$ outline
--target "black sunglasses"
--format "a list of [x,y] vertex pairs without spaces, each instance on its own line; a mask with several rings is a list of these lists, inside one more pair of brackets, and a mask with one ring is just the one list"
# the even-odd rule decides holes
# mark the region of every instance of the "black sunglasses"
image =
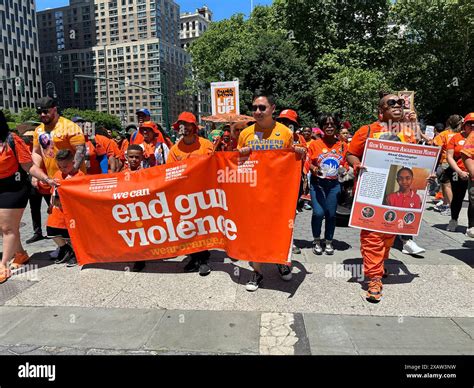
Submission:
[[265,105],[252,105],[252,111],[255,112],[258,110],[262,111],[260,112],[265,112],[267,108]]
[[49,113],[49,109],[39,109],[39,107],[36,111],[38,115],[44,114],[48,114]]
[[399,106],[404,107],[405,103],[404,99],[390,99],[386,101],[387,105],[387,106],[392,107],[396,105],[401,105]]

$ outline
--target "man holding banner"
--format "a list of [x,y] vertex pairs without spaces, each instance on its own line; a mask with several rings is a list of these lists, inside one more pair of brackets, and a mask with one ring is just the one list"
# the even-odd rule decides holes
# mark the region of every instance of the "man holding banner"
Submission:
[[[253,116],[256,121],[256,123],[245,129],[240,134],[237,147],[241,156],[247,156],[253,151],[261,150],[282,149],[294,148],[295,152],[302,157],[306,154],[306,148],[293,144],[293,133],[288,127],[274,120],[273,116],[276,106],[274,102],[273,96],[258,92],[254,95],[252,106]],[[252,292],[257,290],[263,281],[262,264],[254,262],[252,265],[254,270],[252,277],[246,285],[246,290]],[[276,264],[282,279],[288,281],[292,279],[291,265]]]
[[[209,155],[213,152],[213,145],[209,140],[202,138],[197,135],[198,129],[198,124],[195,116],[189,112],[184,112],[179,115],[178,119],[173,125],[173,129],[177,131],[182,129],[184,133],[184,137],[171,148],[168,156],[167,163],[170,163],[198,156]],[[209,250],[198,252],[190,254],[191,259],[184,268],[185,272],[194,272],[199,271],[200,276],[205,276],[211,273],[211,269],[208,263],[210,255]]]

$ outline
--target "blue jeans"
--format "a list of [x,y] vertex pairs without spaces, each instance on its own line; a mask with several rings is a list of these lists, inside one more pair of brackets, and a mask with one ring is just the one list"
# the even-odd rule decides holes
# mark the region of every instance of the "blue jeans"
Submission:
[[338,180],[321,179],[312,177],[311,179],[310,192],[313,211],[311,224],[313,236],[315,238],[320,238],[323,219],[325,218],[325,240],[333,240],[334,233],[336,225],[336,213],[338,200],[341,192],[341,187]]

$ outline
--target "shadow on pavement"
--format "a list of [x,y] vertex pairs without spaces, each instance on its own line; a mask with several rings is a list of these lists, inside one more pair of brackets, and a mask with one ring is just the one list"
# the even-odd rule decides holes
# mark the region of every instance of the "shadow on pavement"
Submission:
[[[457,228],[456,232],[448,232],[451,233],[465,234],[467,230],[467,226],[459,225]],[[446,231],[446,229],[448,225],[449,220],[448,219],[446,224],[435,224],[431,226],[435,228],[437,228],[435,229]]]
[[466,248],[472,248],[470,249],[457,249],[441,250],[440,252],[447,255],[451,256],[458,260],[463,262],[468,265],[472,268],[474,268],[474,252],[471,250],[474,249],[474,241],[466,241],[462,246]]
[[[387,270],[388,276],[382,280],[383,284],[402,284],[411,283],[413,279],[420,276],[417,274],[411,273],[404,263],[398,260],[390,259],[386,259],[384,265],[385,269]],[[348,259],[343,262],[345,271],[350,271],[354,275],[347,281],[353,283],[358,282],[363,290],[367,290],[367,282],[363,279],[362,258],[357,259]],[[353,273],[355,267],[357,274]]]
[[[334,239],[333,242],[333,246],[335,250],[340,251],[344,251],[349,249],[353,247],[352,246],[343,241],[338,240]],[[312,248],[313,244],[312,245],[312,241],[304,240],[294,239],[293,243],[299,248],[301,249]]]
[[[293,260],[293,273],[291,281],[285,281],[281,279],[276,264],[263,265],[263,270],[264,279],[261,288],[284,292],[290,294],[287,298],[292,298],[309,273],[302,263]],[[243,286],[249,281],[252,275],[253,271],[247,268],[240,267],[237,260],[232,260],[232,263],[224,263],[224,258],[227,258],[224,252],[216,251],[211,251],[211,256],[209,264],[213,272],[222,272],[227,273],[233,282]],[[138,272],[145,273],[174,274],[185,274],[184,267],[191,259],[188,257],[181,261],[155,260],[145,262],[145,268]],[[132,271],[134,262],[123,262],[119,263],[97,263],[84,265],[81,270],[93,269],[97,269],[122,272],[127,271]]]

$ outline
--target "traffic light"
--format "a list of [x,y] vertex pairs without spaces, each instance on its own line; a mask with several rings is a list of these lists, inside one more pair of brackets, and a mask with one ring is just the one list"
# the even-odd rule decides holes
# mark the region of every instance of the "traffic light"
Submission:
[[79,93],[79,81],[78,79],[74,79],[74,93],[77,94]]

